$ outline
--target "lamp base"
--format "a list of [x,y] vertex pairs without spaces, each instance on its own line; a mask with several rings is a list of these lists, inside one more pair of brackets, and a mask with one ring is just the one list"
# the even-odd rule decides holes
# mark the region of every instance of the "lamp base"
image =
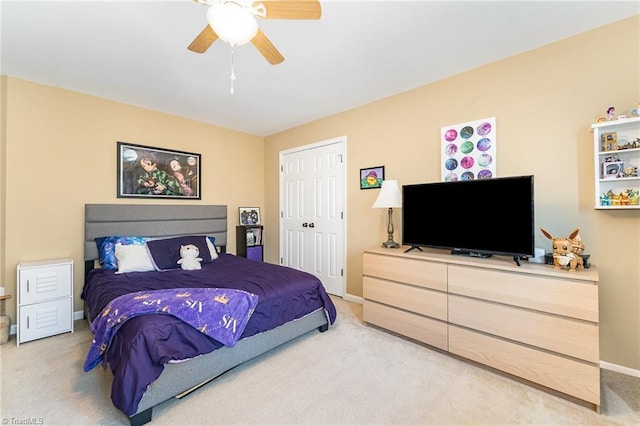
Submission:
[[398,243],[392,240],[388,240],[388,241],[382,243],[382,247],[387,248],[399,248],[400,246]]

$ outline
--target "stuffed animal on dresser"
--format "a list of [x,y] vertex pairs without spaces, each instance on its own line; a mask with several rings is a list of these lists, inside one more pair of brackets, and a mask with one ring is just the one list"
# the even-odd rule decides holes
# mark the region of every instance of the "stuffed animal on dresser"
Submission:
[[554,268],[558,269],[562,267],[569,267],[569,271],[574,272],[577,270],[582,270],[584,267],[584,261],[581,255],[584,251],[585,247],[579,235],[579,229],[575,229],[568,237],[553,237],[549,232],[542,228],[540,228],[543,234],[552,241]]
[[180,253],[181,258],[177,262],[183,270],[197,270],[202,268],[200,263],[203,259],[199,257],[199,250],[197,246],[192,244],[182,245],[181,244]]

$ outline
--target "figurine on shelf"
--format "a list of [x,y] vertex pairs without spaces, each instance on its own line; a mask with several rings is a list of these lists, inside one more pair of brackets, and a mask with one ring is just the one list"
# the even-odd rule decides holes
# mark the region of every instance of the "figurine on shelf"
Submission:
[[636,108],[633,108],[630,113],[632,115],[630,116],[636,117],[640,116],[640,102],[639,102]]
[[612,106],[608,108],[606,112],[607,112],[607,121],[611,121],[614,120],[615,110],[616,109]]

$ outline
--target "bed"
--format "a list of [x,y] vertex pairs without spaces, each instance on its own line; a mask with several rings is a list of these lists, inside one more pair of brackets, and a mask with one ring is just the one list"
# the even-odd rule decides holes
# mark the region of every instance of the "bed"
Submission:
[[[95,344],[88,352],[85,371],[89,371],[99,364],[112,370],[111,399],[116,407],[128,416],[132,426],[151,422],[153,407],[171,398],[180,398],[208,383],[225,372],[272,349],[314,330],[326,331],[336,318],[335,307],[321,283],[315,276],[291,268],[247,259],[226,253],[227,235],[227,207],[223,205],[173,205],[85,204],[85,239],[84,244],[85,276],[82,297],[85,303],[85,314],[95,332],[94,341],[101,342],[95,326],[96,321],[114,309],[111,305],[123,298],[138,299],[127,293],[157,294],[164,292],[226,291],[251,296],[252,305],[246,321],[237,333],[237,341],[227,342],[213,338],[187,321],[163,312],[133,315],[113,330],[107,345],[102,346],[99,360],[86,367]],[[120,271],[107,266],[103,258],[106,240],[133,236],[144,240],[133,243],[147,248],[154,268],[125,269],[125,257],[120,256]],[[184,239],[201,245],[202,269],[188,271],[177,268],[163,270],[159,252]]]

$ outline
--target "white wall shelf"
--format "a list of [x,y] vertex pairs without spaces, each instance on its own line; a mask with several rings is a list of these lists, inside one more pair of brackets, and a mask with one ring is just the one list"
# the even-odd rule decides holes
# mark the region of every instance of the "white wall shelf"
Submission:
[[[633,118],[621,119],[593,124],[592,126],[594,137],[594,162],[595,194],[594,204],[596,209],[640,209],[640,139],[640,117],[631,117]],[[635,170],[634,175],[629,176],[629,170]]]

